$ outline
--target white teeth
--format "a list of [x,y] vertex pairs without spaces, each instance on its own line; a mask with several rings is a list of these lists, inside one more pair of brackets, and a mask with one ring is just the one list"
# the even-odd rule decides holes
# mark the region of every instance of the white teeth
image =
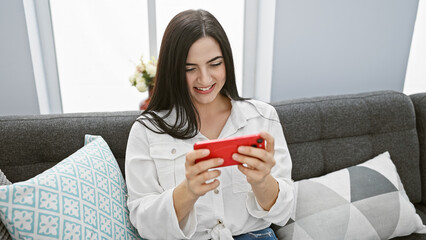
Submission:
[[210,87],[204,88],[194,87],[197,89],[201,91],[206,91],[212,88],[213,86],[212,84]]

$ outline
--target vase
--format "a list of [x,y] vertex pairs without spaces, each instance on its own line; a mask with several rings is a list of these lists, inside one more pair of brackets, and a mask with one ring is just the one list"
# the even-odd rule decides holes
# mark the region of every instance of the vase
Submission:
[[141,110],[145,110],[148,106],[150,102],[153,91],[153,87],[149,87],[148,90],[148,98],[144,100],[141,101],[139,105],[140,109]]

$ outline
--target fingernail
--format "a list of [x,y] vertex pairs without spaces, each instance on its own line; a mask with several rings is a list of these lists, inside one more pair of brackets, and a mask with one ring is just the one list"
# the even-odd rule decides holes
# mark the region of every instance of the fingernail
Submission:
[[232,156],[232,157],[234,160],[238,160],[239,157],[237,153],[236,155],[235,152]]
[[218,163],[221,164],[225,163],[224,162],[224,159],[218,159]]
[[205,155],[208,155],[209,153],[209,151],[210,150],[206,149],[202,152],[204,156]]

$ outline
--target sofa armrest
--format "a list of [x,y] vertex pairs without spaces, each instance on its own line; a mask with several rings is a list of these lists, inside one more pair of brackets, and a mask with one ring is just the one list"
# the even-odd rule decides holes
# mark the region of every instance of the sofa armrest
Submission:
[[415,109],[416,121],[416,126],[419,140],[420,158],[420,167],[422,183],[422,203],[426,205],[426,93],[420,93],[418,94],[409,95],[412,101]]

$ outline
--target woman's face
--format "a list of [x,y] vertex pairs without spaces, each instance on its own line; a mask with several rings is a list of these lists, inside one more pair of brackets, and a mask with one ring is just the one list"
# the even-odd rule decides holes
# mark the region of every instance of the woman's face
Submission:
[[195,106],[202,106],[214,102],[214,101],[220,93],[220,91],[225,83],[226,79],[226,72],[225,65],[220,46],[214,38],[210,37],[203,37],[193,43],[189,50],[186,62],[186,77],[192,101]]

